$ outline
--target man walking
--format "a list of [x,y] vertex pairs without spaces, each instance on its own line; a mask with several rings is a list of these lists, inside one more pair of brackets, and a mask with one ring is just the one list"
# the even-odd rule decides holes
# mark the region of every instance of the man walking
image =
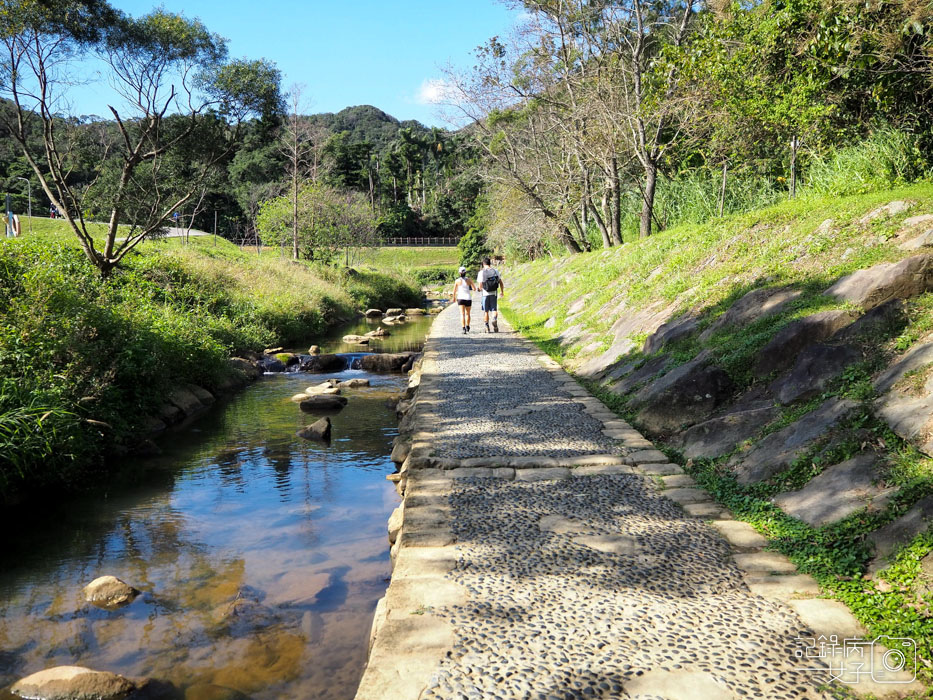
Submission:
[[490,312],[493,312],[492,330],[498,333],[498,313],[497,302],[499,294],[504,295],[504,286],[501,276],[496,268],[492,266],[490,258],[486,256],[483,260],[483,267],[478,274],[477,283],[482,293],[482,309],[484,313],[484,319],[487,332],[490,332]]

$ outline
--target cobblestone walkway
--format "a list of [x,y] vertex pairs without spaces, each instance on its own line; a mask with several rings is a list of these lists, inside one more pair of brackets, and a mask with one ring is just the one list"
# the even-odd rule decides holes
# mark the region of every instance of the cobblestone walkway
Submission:
[[[734,698],[831,698],[827,674],[805,668],[822,665],[801,659],[799,638],[816,634],[779,598],[752,592],[774,590],[770,567],[783,567],[779,557],[760,550],[760,537],[743,524],[724,521],[724,532],[747,528],[729,542],[697,514],[728,518],[639,435],[575,386],[503,323],[504,332],[461,334],[458,315],[449,309],[435,323],[430,407],[421,418],[422,453],[410,467],[402,530],[394,548],[396,567],[389,595],[385,644],[400,649],[416,634],[412,615],[426,615],[423,630],[452,629],[444,658],[433,662],[417,693],[396,697],[449,698],[655,698],[703,700]],[[766,560],[758,580],[736,565],[735,553]],[[449,561],[441,579],[425,578],[414,561]],[[686,504],[685,509],[663,494],[658,483],[667,479]],[[400,629],[410,636],[391,639]]]

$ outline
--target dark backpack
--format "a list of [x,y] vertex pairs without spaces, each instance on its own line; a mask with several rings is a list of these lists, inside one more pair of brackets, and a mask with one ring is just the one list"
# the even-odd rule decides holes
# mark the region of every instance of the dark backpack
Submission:
[[483,290],[490,293],[497,291],[500,281],[498,272],[492,268],[487,268],[484,274]]

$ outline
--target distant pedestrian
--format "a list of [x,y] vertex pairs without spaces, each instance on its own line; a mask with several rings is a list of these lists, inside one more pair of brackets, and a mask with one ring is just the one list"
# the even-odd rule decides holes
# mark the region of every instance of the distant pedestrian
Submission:
[[472,298],[472,291],[478,289],[471,278],[466,276],[467,269],[462,266],[459,269],[459,277],[456,281],[453,290],[452,301],[455,299],[460,308],[462,330],[464,334],[469,333],[470,329]]
[[477,276],[477,284],[482,292],[482,309],[484,313],[484,320],[487,332],[490,332],[490,312],[493,312],[492,325],[492,330],[498,333],[498,313],[497,302],[500,295],[504,296],[504,286],[501,276],[496,268],[492,266],[490,258],[486,256],[483,260],[483,267]]

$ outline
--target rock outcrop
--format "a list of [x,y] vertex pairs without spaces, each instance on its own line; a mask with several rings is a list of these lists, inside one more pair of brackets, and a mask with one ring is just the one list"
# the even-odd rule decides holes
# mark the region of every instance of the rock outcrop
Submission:
[[35,700],[122,700],[137,689],[137,684],[122,676],[113,673],[98,671],[79,666],[58,666],[34,673],[20,680],[12,686],[11,691],[14,695]]
[[907,258],[896,263],[882,263],[869,268],[857,271],[841,279],[827,290],[827,294],[839,300],[854,303],[868,310],[894,299],[906,299],[923,293],[933,288],[933,255],[920,255]]
[[830,398],[814,411],[806,415],[779,431],[770,434],[747,451],[736,454],[728,463],[741,484],[750,484],[766,480],[790,467],[794,461],[818,442],[824,439],[829,431],[834,427],[852,410],[858,405],[855,401],[836,398]]
[[693,360],[672,370],[636,393],[633,398],[634,405],[638,408],[637,420],[649,431],[657,434],[667,432],[698,422],[715,411],[735,390],[734,383],[724,371],[712,364],[704,353]]
[[765,376],[773,372],[785,370],[794,364],[800,352],[809,345],[826,340],[839,330],[853,321],[855,316],[849,312],[841,310],[831,310],[807,316],[789,323],[782,329],[759,351],[754,364],[754,372],[760,376]]
[[840,520],[860,509],[869,506],[877,510],[885,505],[895,489],[883,487],[879,470],[880,457],[873,453],[865,453],[828,468],[808,482],[802,489],[782,494],[775,498],[775,503],[791,516],[797,517],[815,528]]

